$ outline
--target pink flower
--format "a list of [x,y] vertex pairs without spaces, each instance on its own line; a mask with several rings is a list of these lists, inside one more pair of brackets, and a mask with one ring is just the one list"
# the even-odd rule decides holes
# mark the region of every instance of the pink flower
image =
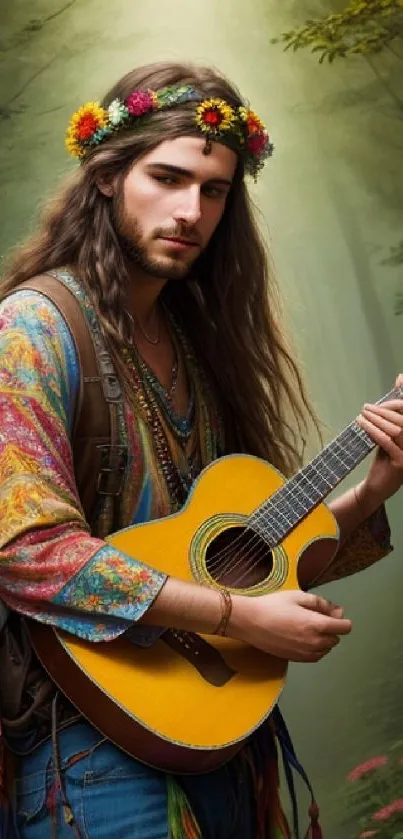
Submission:
[[403,798],[399,798],[384,807],[380,810],[373,814],[372,819],[379,821],[383,821],[388,819],[392,815],[399,812],[403,813]]
[[152,110],[153,110],[155,105],[153,96],[147,91],[138,90],[133,92],[126,101],[126,105],[130,114],[137,117],[142,116]]
[[378,830],[370,830],[368,831],[364,831],[364,832],[360,834],[359,839],[369,839],[374,836],[378,833]]
[[365,762],[355,767],[348,775],[348,780],[352,781],[356,781],[364,775],[377,768],[384,766],[388,760],[387,756],[379,756],[372,758]]

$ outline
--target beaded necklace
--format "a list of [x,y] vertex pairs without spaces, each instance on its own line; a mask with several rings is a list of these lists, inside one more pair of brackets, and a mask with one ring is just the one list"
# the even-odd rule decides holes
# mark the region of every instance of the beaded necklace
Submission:
[[[152,433],[159,471],[165,482],[173,511],[180,509],[184,504],[192,484],[200,470],[206,465],[218,457],[223,448],[223,428],[220,418],[215,414],[213,400],[206,378],[181,325],[171,313],[167,311],[167,316],[170,322],[172,335],[178,356],[181,350],[184,361],[191,390],[190,404],[186,417],[179,417],[174,410],[170,396],[132,344],[124,349],[124,357],[132,381],[134,397],[139,408]],[[178,444],[180,467],[174,460],[166,431],[167,425]]]

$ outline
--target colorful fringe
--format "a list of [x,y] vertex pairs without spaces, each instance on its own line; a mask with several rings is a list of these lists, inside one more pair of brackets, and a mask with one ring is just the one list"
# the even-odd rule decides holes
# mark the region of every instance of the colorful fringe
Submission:
[[248,764],[251,774],[255,792],[256,804],[257,832],[256,839],[291,839],[291,832],[281,802],[279,789],[280,785],[277,750],[276,748],[274,727],[271,722],[262,726],[249,745],[244,751],[243,755]]
[[[304,770],[298,760],[288,731],[279,709],[275,708],[268,723],[261,727],[235,760],[243,761],[251,775],[255,795],[257,824],[256,839],[301,839],[297,800],[293,776],[293,771],[297,772],[304,781],[311,795],[311,804],[309,810],[309,827],[304,839],[324,839],[319,820],[319,809],[315,800],[312,787]],[[202,839],[201,831],[186,795],[179,784],[171,775],[167,779],[169,839]],[[277,743],[281,752],[288,789],[291,801],[293,817],[293,830],[291,830],[281,803]]]
[[167,806],[169,830],[169,839],[202,839],[201,832],[184,791],[171,775],[167,775],[167,795],[168,801]]

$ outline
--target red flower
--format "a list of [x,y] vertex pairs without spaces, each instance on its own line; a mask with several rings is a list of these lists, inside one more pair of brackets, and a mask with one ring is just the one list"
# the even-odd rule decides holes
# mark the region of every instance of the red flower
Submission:
[[215,128],[219,127],[219,126],[223,120],[223,116],[219,111],[215,110],[208,110],[210,111],[205,111],[202,118],[205,123]]
[[396,813],[403,813],[403,798],[399,798],[384,807],[380,810],[373,814],[372,818],[373,820],[382,821],[386,820],[392,815]]
[[385,765],[388,760],[387,756],[377,756],[355,767],[347,776],[349,781],[355,781],[362,777],[362,775],[366,774],[374,769],[379,768]]
[[77,125],[76,130],[77,139],[84,141],[88,139],[96,132],[99,127],[99,121],[92,113],[87,113],[80,119]]
[[249,152],[254,155],[258,155],[263,152],[266,147],[267,141],[267,135],[262,132],[260,133],[256,133],[249,136],[246,142],[246,147]]

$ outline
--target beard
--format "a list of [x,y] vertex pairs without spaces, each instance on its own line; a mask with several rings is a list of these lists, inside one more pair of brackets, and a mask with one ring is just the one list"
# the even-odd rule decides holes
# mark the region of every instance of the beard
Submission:
[[176,259],[175,256],[155,257],[150,253],[152,241],[162,237],[178,237],[183,236],[198,241],[198,237],[193,232],[183,228],[169,231],[160,229],[156,229],[153,233],[150,243],[145,242],[142,232],[140,222],[135,218],[129,218],[126,212],[120,195],[116,195],[113,202],[113,215],[115,232],[121,249],[128,262],[139,268],[146,274],[159,279],[167,280],[188,279],[200,256],[191,260]]

